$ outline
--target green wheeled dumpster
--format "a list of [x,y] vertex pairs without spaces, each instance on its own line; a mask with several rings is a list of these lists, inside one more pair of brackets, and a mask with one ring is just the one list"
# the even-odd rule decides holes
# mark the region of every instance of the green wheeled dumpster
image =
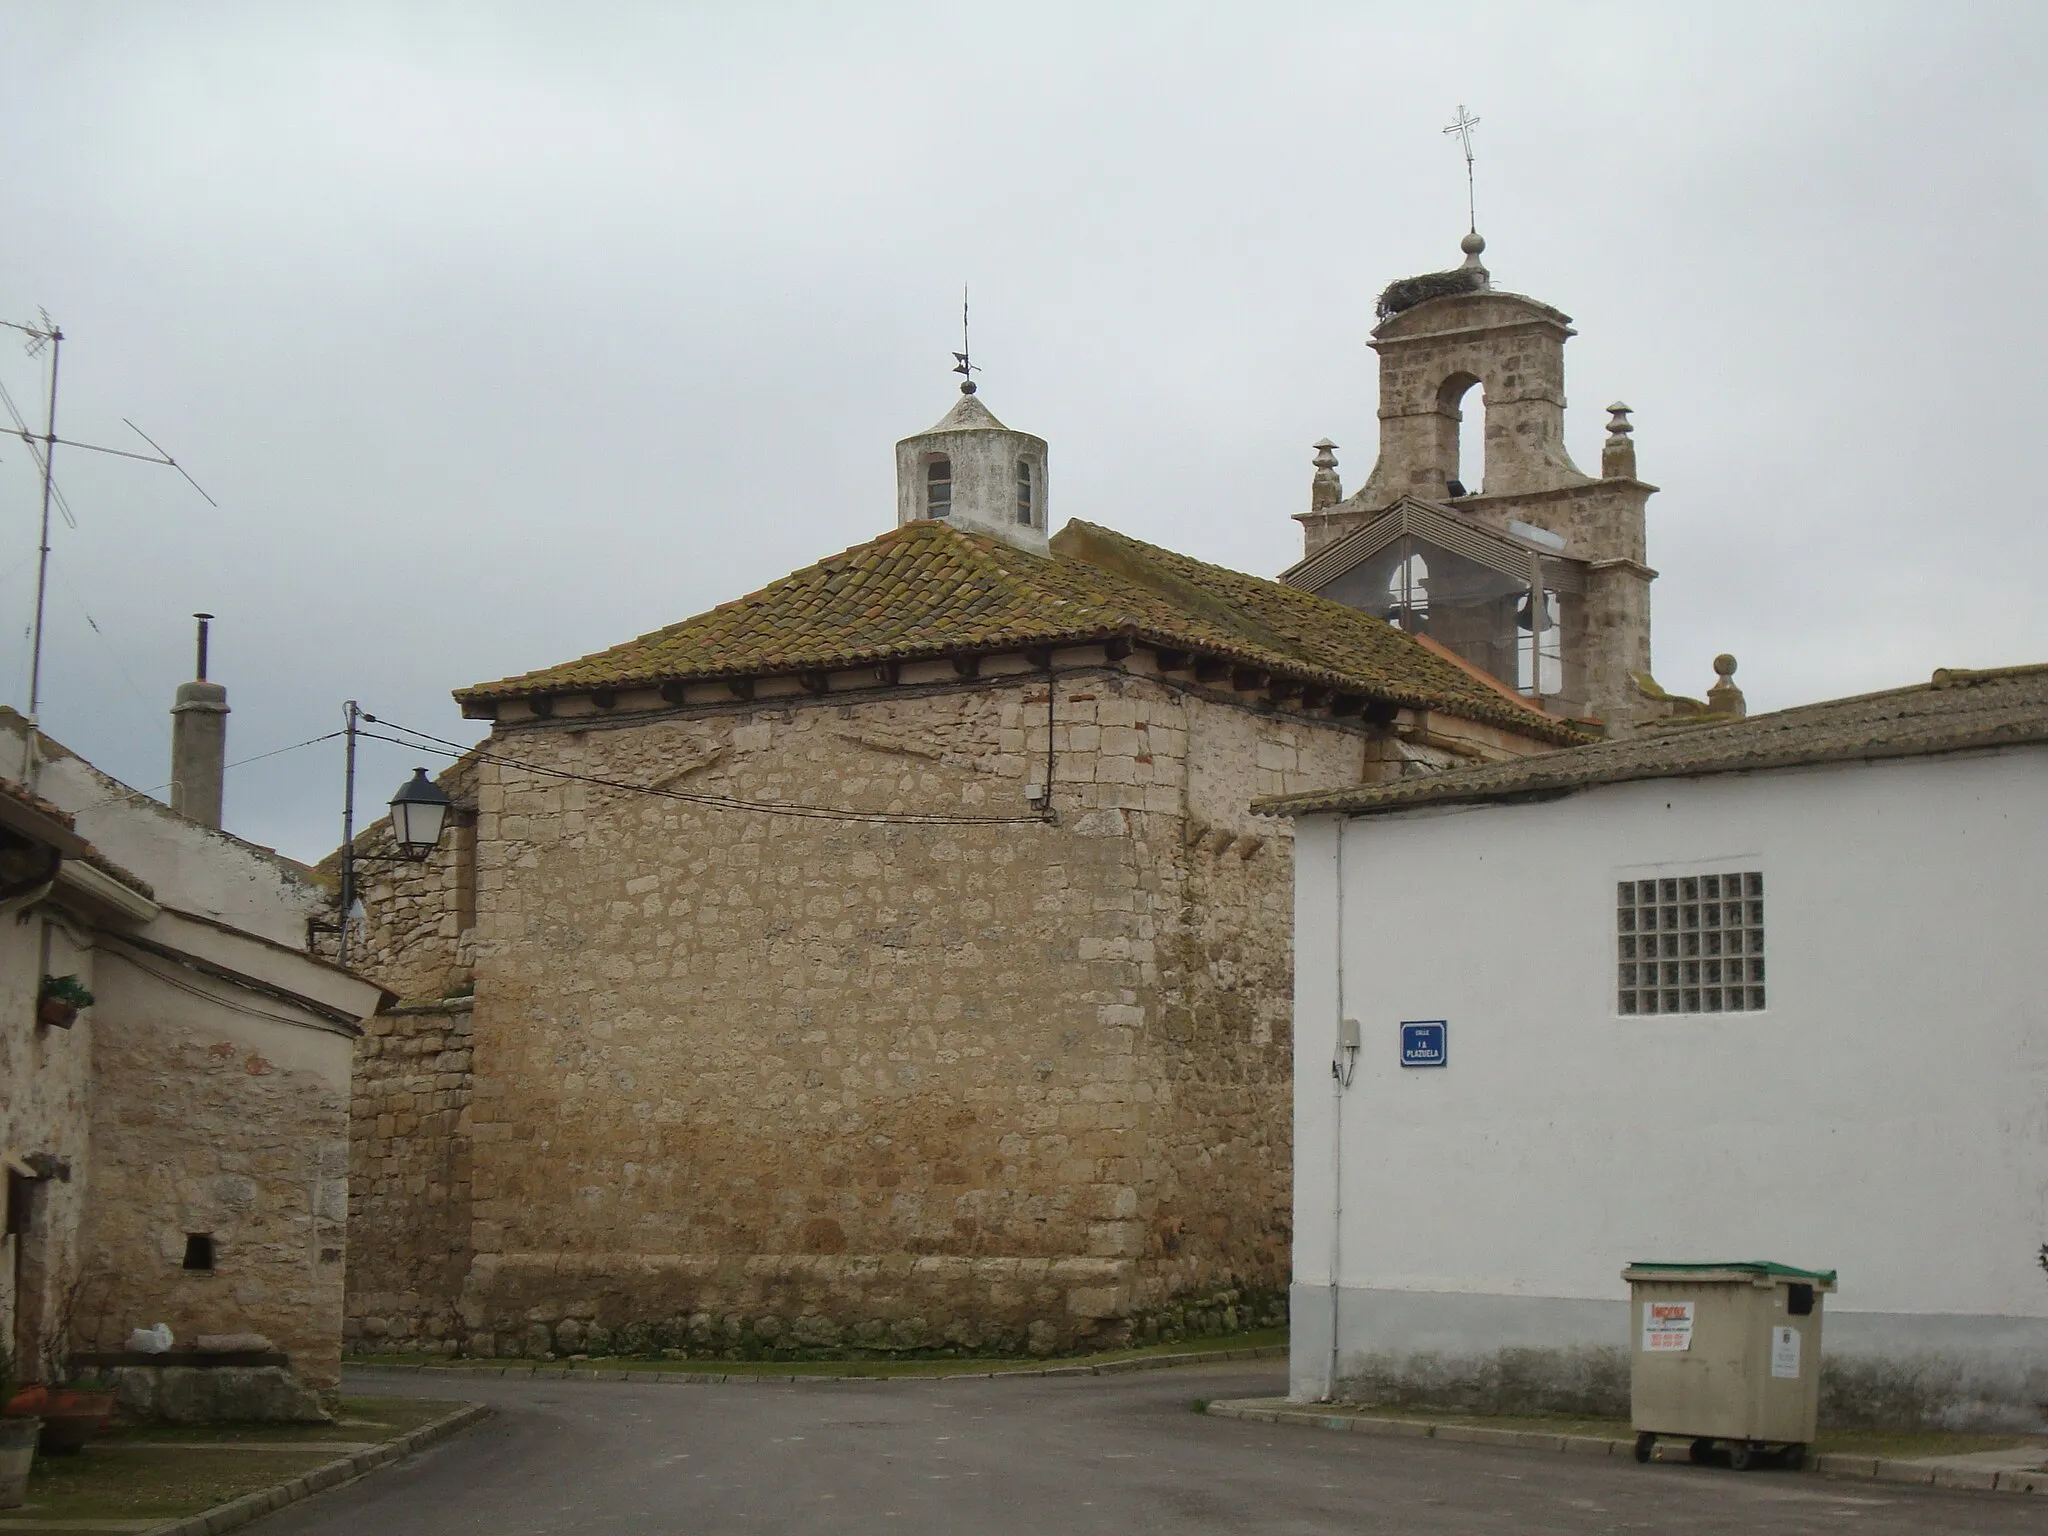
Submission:
[[1836,1274],[1759,1261],[1716,1263],[1633,1263],[1622,1274],[1631,1285],[1631,1398],[1636,1460],[1648,1462],[1661,1438],[1688,1440],[1692,1461],[1705,1464],[1724,1457],[1738,1471],[1772,1460],[1792,1467],[1802,1466],[1816,1429],[1822,1337],[1822,1297],[1836,1289]]

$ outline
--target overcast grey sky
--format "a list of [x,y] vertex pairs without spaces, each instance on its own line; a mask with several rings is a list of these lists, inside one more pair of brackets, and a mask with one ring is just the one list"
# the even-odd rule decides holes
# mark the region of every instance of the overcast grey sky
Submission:
[[[218,613],[213,673],[232,693],[231,761],[335,729],[342,700],[466,741],[449,689],[596,650],[737,595],[892,525],[891,445],[948,408],[960,283],[972,282],[984,398],[1010,424],[1049,439],[1052,522],[1087,517],[1204,558],[1271,575],[1297,557],[1314,439],[1336,439],[1347,489],[1361,483],[1375,452],[1372,299],[1389,279],[1455,264],[1465,219],[1462,163],[1440,131],[1462,101],[1479,115],[1479,220],[1495,282],[1571,313],[1569,448],[1596,472],[1606,402],[1633,404],[1650,507],[1658,678],[1697,695],[1717,650],[1736,651],[1753,709],[1920,680],[1936,666],[2048,661],[2040,574],[2048,565],[2039,468],[2048,7],[2037,3],[966,5],[89,4],[18,0],[0,13],[0,143],[6,146],[0,318],[50,312],[66,330],[60,432],[124,446],[128,416],[180,457],[221,504],[212,510],[169,471],[59,451],[78,530],[58,526],[43,717],[51,734],[145,789],[166,777],[170,694],[190,672],[190,611]],[[338,742],[232,770],[230,829],[312,859],[338,838]],[[37,482],[26,448],[0,440],[0,686],[25,705]],[[364,814],[376,812],[415,758],[376,743],[364,761]],[[41,365],[0,338],[0,383],[39,417]]]

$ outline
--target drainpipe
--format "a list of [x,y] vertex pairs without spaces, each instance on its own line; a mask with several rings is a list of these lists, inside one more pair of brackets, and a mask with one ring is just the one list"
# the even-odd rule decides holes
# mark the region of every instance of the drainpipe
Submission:
[[1349,818],[1338,817],[1334,858],[1336,891],[1334,900],[1335,946],[1336,1035],[1331,1064],[1333,1086],[1331,1167],[1332,1173],[1331,1233],[1329,1251],[1329,1310],[1330,1350],[1323,1401],[1334,1400],[1339,1377],[1340,1349],[1341,1244],[1343,1211],[1343,1097],[1352,1080],[1360,1044],[1359,1026],[1346,1011],[1344,898],[1345,894],[1344,851]]

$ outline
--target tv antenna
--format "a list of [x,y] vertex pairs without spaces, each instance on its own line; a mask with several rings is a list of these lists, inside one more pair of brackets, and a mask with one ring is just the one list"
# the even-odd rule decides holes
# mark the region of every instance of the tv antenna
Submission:
[[970,362],[968,288],[963,284],[962,323],[962,350],[953,353],[956,359],[956,365],[952,371],[964,377],[960,387],[963,394],[974,395],[977,387],[973,381],[972,374],[981,370]]
[[180,464],[130,420],[123,422],[156,452],[148,454],[58,437],[55,431],[61,349],[65,335],[45,310],[39,310],[39,324],[0,320],[0,326],[25,334],[24,350],[31,357],[49,356],[49,374],[44,432],[32,432],[0,390],[14,427],[0,427],[0,435],[16,436],[26,443],[41,472],[40,532],[32,638],[31,677],[22,780],[33,791],[39,765],[37,745],[48,569],[51,551],[51,509],[58,505],[70,527],[77,523],[54,480],[54,450],[59,445],[175,468],[211,506],[219,506]]
[[1482,121],[1478,117],[1468,115],[1466,105],[1459,104],[1456,120],[1441,131],[1446,135],[1456,135],[1460,141],[1467,169],[1468,185],[1468,233],[1476,233],[1476,204],[1474,184],[1474,154],[1472,144],[1472,130]]

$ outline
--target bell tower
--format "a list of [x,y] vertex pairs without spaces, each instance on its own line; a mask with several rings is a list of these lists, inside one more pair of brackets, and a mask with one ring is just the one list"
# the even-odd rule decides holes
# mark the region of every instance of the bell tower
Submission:
[[1047,443],[1037,436],[1008,429],[978,397],[976,384],[970,379],[960,385],[961,397],[934,427],[896,443],[899,526],[922,520],[945,520],[958,527],[994,535],[1018,547],[1040,555],[1047,554]]
[[[1615,408],[1598,477],[1576,467],[1564,444],[1564,345],[1574,333],[1570,316],[1536,299],[1495,289],[1481,257],[1487,243],[1474,231],[1463,238],[1461,266],[1394,282],[1381,293],[1371,345],[1379,355],[1379,456],[1364,486],[1351,497],[1330,501],[1320,457],[1310,512],[1296,514],[1304,529],[1304,560],[1287,578],[1334,596],[1357,586],[1357,605],[1375,611],[1392,598],[1348,572],[1386,542],[1389,514],[1400,510],[1403,526],[1428,524],[1455,541],[1460,526],[1498,539],[1484,557],[1499,571],[1519,571],[1524,551],[1535,563],[1518,621],[1528,659],[1507,665],[1518,644],[1510,633],[1487,640],[1482,665],[1536,699],[1625,728],[1647,709],[1638,681],[1650,668],[1649,586],[1656,573],[1646,566],[1646,503],[1657,488],[1637,478],[1628,408]],[[1474,409],[1483,417],[1484,466],[1460,462],[1461,426]],[[1440,589],[1451,550],[1435,559]]]

